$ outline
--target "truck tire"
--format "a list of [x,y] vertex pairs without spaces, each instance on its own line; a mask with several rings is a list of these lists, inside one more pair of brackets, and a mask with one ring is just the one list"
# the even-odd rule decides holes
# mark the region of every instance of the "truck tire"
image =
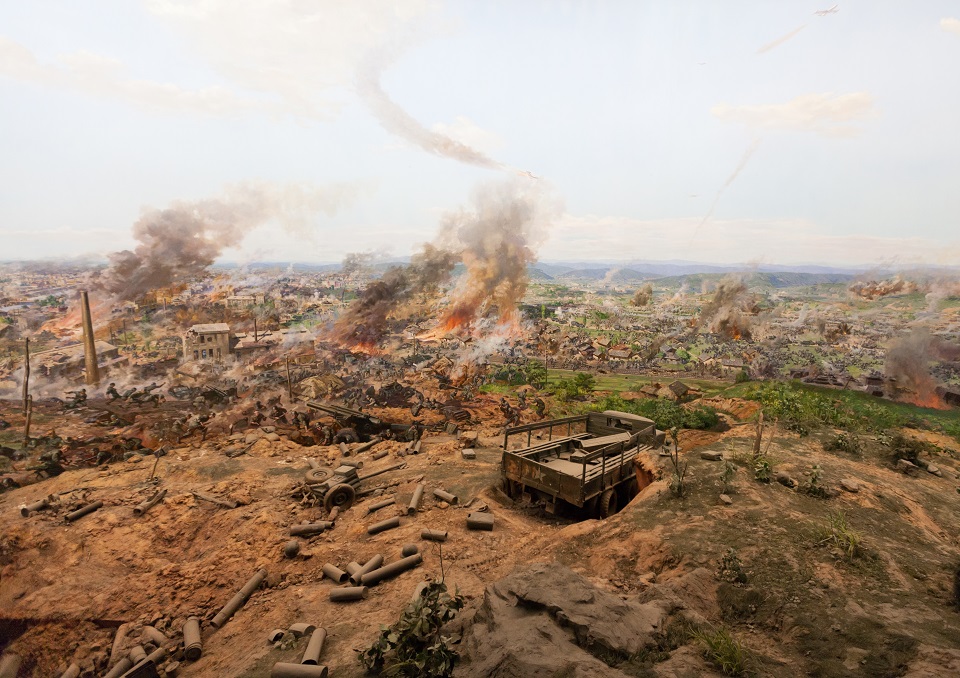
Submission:
[[354,487],[345,483],[341,483],[332,487],[326,494],[324,498],[324,506],[327,511],[331,511],[334,507],[338,507],[342,510],[350,509],[354,502],[356,493]]
[[603,519],[607,518],[616,513],[617,509],[617,494],[614,488],[607,488],[599,497],[597,508],[597,513],[599,518]]
[[631,477],[618,486],[618,503],[621,508],[626,507],[629,502],[638,494],[638,484],[635,477]]
[[324,468],[320,468],[316,469],[312,469],[306,472],[305,477],[308,484],[314,484],[324,482],[331,474],[331,470]]

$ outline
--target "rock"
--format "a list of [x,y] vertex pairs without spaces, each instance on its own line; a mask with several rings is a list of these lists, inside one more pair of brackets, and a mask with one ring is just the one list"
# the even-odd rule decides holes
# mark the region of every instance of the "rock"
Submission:
[[464,449],[461,454],[464,459],[472,460],[476,459],[476,452],[472,449]]
[[794,488],[798,485],[797,481],[784,472],[777,472],[775,475],[776,482],[789,488]]
[[622,672],[609,666],[582,648],[589,647],[595,652],[629,656],[653,646],[667,616],[663,607],[655,603],[642,603],[603,591],[578,574],[557,563],[528,565],[486,588],[482,604],[472,617],[462,620],[461,659],[454,671],[454,678],[486,678],[490,676],[522,676],[526,678],[545,678],[561,675],[579,678],[622,678]]
[[719,498],[722,503],[726,505],[730,505],[734,504],[732,499],[729,495],[725,494],[721,494],[720,493]]
[[943,473],[936,465],[932,464],[928,464],[926,468],[927,472],[931,474],[935,475],[942,478]]
[[896,469],[906,474],[911,474],[917,471],[917,466],[911,462],[905,459],[899,459],[896,465]]
[[700,453],[700,458],[705,460],[712,461],[723,461],[723,452],[707,450]]
[[277,433],[273,432],[272,432],[265,434],[264,438],[272,442],[278,442],[280,441],[280,437]]
[[860,490],[860,485],[856,480],[848,478],[844,478],[839,481],[839,484],[842,489],[848,492],[854,493],[858,493]]
[[474,448],[477,442],[478,436],[477,432],[473,431],[462,431],[460,434],[460,440],[464,448]]

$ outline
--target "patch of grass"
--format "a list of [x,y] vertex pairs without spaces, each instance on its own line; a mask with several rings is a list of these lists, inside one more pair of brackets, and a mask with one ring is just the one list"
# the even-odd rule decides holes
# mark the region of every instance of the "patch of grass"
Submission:
[[816,529],[816,541],[818,545],[829,545],[841,551],[847,559],[853,559],[863,553],[862,536],[848,525],[845,513],[839,512],[832,512],[828,515],[826,523],[818,525]]
[[693,633],[693,638],[703,646],[704,656],[726,676],[747,676],[752,675],[752,657],[750,652],[723,627],[712,630],[700,630]]

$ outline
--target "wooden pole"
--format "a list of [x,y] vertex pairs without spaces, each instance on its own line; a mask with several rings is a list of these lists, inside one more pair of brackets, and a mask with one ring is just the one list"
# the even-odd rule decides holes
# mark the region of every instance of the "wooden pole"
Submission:
[[23,383],[23,403],[24,415],[26,416],[28,408],[28,401],[30,369],[30,363],[29,338],[25,338],[24,376]]
[[26,399],[25,421],[23,445],[25,451],[28,447],[29,436],[32,418],[32,395],[28,395]]
[[289,357],[285,357],[286,372],[286,376],[288,389],[288,398],[290,403],[293,403],[292,387],[291,374],[290,370]]

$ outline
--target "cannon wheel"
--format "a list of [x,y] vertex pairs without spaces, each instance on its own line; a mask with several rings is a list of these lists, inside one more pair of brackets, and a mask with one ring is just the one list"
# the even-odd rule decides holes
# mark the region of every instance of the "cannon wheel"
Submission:
[[597,514],[602,519],[607,518],[616,513],[617,507],[617,494],[614,488],[608,488],[600,495],[597,507]]
[[331,474],[330,469],[322,468],[315,469],[312,469],[306,472],[306,479],[307,483],[319,483],[325,481]]
[[353,505],[355,498],[355,489],[350,484],[342,483],[334,486],[327,492],[324,498],[324,506],[327,511],[331,511],[334,507],[338,507],[342,510],[348,509]]

